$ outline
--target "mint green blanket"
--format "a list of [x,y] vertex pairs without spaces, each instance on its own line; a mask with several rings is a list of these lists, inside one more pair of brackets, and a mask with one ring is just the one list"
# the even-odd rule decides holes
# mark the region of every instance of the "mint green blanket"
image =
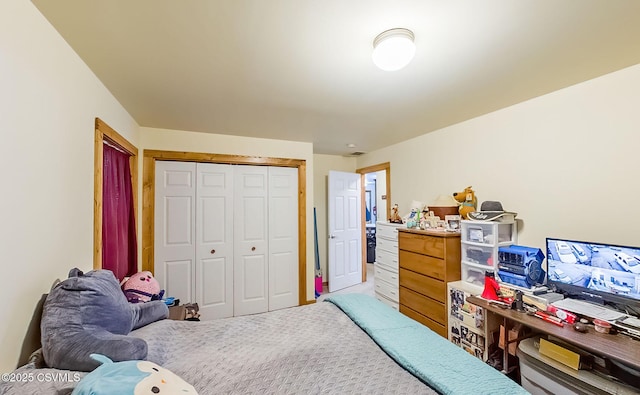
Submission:
[[442,394],[497,394],[501,395],[528,394],[526,390],[501,373],[435,333],[421,324],[405,316],[370,296],[362,294],[344,294],[331,296],[325,300],[337,306],[359,326],[390,356],[408,371]]

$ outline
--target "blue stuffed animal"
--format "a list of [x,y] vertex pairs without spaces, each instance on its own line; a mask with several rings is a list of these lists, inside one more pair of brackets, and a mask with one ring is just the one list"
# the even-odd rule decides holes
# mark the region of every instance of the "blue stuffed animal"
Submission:
[[124,395],[157,394],[198,394],[194,387],[172,372],[152,362],[135,360],[114,363],[111,359],[100,354],[91,354],[91,358],[103,364],[83,378],[73,390],[72,395]]

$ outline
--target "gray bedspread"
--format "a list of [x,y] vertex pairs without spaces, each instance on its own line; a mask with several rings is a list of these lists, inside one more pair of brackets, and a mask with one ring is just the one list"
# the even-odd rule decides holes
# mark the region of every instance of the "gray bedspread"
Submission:
[[[194,386],[200,394],[435,394],[433,390],[405,370],[390,358],[355,324],[332,303],[318,303],[262,314],[211,321],[196,322],[164,320],[133,331],[131,335],[145,339],[149,347],[148,359],[172,371]],[[73,388],[75,384],[73,376],[66,380],[45,381],[35,380],[28,383],[0,383],[0,394],[55,394],[60,390]],[[27,364],[15,373],[60,373],[52,369],[36,369]]]

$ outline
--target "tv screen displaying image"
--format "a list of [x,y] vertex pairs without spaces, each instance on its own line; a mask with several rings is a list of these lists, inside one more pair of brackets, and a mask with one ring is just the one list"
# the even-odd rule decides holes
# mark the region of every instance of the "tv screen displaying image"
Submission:
[[561,291],[566,292],[573,296],[583,296],[583,299],[589,299],[597,295],[602,298],[617,303],[625,303],[625,299],[633,299],[640,302],[640,247],[634,247],[548,238],[546,242],[547,252],[547,283],[554,285]]

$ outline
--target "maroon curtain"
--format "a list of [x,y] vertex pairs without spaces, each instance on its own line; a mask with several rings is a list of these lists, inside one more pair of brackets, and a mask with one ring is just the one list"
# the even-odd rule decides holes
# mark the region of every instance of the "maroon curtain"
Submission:
[[129,155],[118,150],[104,143],[103,148],[103,202],[102,241],[102,268],[113,271],[116,277],[120,280],[137,272],[137,248],[131,179],[131,175],[129,163]]

